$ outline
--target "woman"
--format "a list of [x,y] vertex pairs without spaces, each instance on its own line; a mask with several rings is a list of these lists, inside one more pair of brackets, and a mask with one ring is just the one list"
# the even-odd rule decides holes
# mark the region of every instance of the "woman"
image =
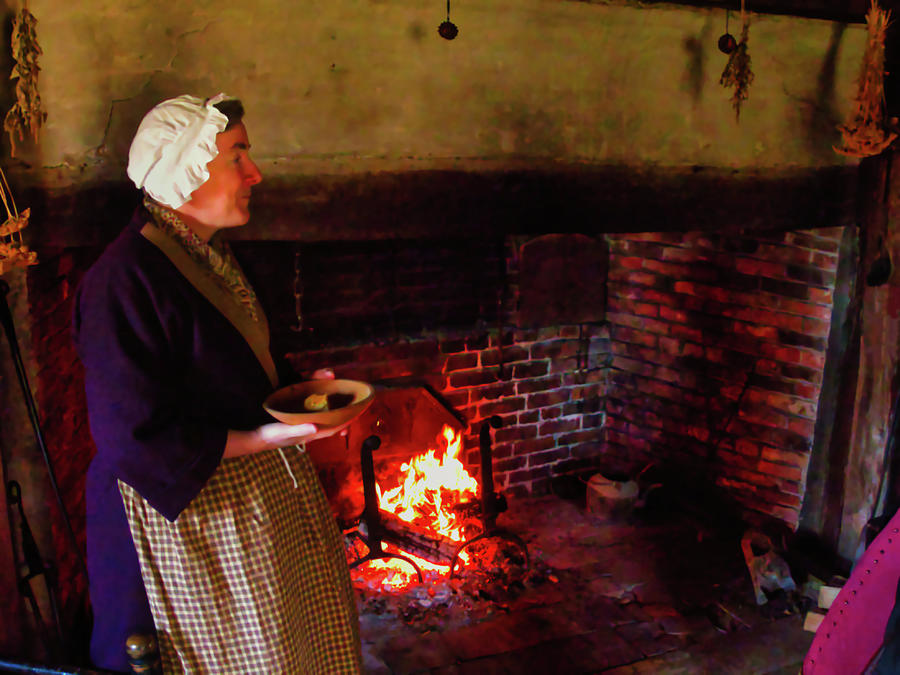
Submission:
[[88,564],[94,620],[91,653],[96,666],[126,671],[125,640],[131,633],[156,630],[165,672],[263,673],[336,673],[361,671],[357,615],[340,536],[312,466],[299,443],[336,432],[271,422],[260,404],[279,382],[269,350],[267,321],[251,287],[218,231],[247,223],[251,190],[262,178],[251,158],[241,103],[221,95],[205,101],[187,95],[162,102],[144,117],[130,148],[128,175],[144,193],[143,206],[85,276],[78,291],[72,326],[84,370],[90,426],[97,449],[87,479]]

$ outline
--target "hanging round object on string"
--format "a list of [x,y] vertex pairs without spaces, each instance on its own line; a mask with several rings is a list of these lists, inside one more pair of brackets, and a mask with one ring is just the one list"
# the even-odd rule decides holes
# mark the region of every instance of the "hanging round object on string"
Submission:
[[725,33],[718,40],[718,49],[725,54],[730,54],[737,48],[737,42],[734,36],[729,33]]
[[458,34],[458,27],[450,21],[450,0],[447,0],[447,19],[443,22],[442,22],[438,28],[438,32],[441,37],[448,40],[453,40]]
[[438,29],[439,35],[444,38],[448,40],[452,40],[456,37],[458,33],[458,29],[456,25],[449,21],[445,21],[440,24]]
[[718,49],[725,54],[730,55],[737,47],[737,41],[735,37],[728,32],[728,21],[730,12],[726,9],[726,23],[725,32],[718,40]]

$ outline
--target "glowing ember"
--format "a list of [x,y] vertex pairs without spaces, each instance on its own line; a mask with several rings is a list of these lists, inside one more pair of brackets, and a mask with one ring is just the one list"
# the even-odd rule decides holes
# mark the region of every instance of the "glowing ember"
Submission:
[[[355,580],[373,588],[378,587],[387,591],[397,591],[402,590],[418,582],[418,578],[413,568],[408,564],[395,558],[371,560],[362,567],[354,568],[351,572]],[[419,567],[426,581],[436,580],[445,577],[449,571],[449,565],[438,565],[424,559],[401,550],[389,544],[382,544],[385,551],[402,555],[414,561]],[[357,551],[360,557],[365,554],[364,550]],[[362,549],[366,548],[360,543]]]
[[[430,532],[461,543],[465,540],[462,516],[451,509],[454,505],[477,500],[479,484],[466,470],[459,458],[462,447],[462,437],[446,424],[437,440],[442,450],[428,449],[401,466],[399,484],[388,491],[376,484],[380,509]],[[356,568],[355,575],[361,575],[370,580],[378,579],[378,583],[387,590],[400,590],[418,581],[412,566],[395,558],[370,561],[362,568]],[[403,551],[395,551],[411,559],[430,577],[435,575],[444,576],[449,572],[449,565],[438,565]]]

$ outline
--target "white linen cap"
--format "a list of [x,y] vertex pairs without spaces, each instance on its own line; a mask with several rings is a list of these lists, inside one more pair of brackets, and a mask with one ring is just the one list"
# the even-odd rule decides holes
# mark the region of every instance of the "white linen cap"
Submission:
[[141,122],[130,147],[127,174],[137,187],[144,190],[155,200],[174,209],[189,201],[191,193],[209,179],[207,165],[218,153],[215,140],[217,135],[226,129],[228,118],[213,105],[232,98],[221,93],[214,97],[206,100],[186,95],[163,101],[148,112]]

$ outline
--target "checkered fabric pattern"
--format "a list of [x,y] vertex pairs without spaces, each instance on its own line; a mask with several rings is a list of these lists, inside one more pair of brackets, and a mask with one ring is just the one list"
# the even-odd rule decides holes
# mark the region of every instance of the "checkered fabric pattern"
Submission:
[[276,450],[224,460],[205,487],[173,523],[161,516],[132,488],[120,480],[119,484],[158,634],[164,673],[267,674],[283,673],[332,675],[362,672],[358,616],[341,537],[309,456],[295,448],[284,448],[282,458]]

